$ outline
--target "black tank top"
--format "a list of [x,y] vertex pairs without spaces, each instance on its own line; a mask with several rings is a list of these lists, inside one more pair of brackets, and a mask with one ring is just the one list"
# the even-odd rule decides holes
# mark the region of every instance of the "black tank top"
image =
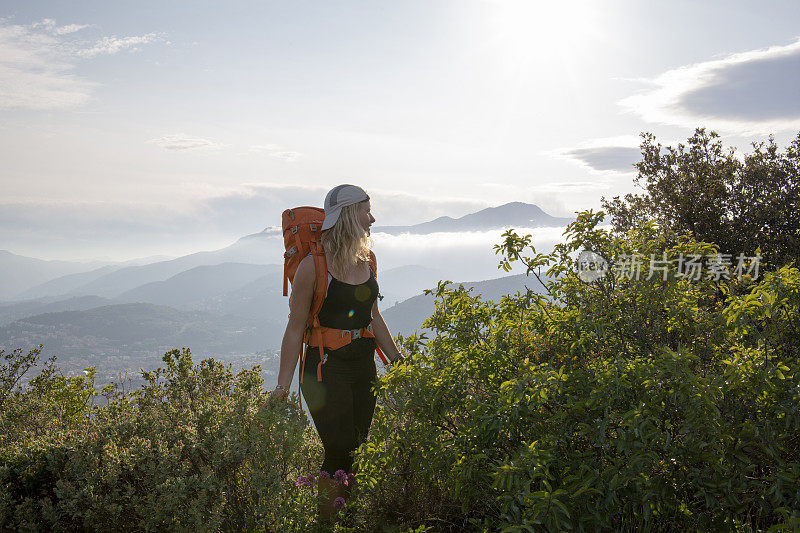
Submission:
[[[365,283],[355,285],[342,282],[329,274],[330,280],[322,307],[318,316],[320,325],[325,327],[350,330],[364,328],[372,322],[372,307],[379,293],[379,287],[374,274],[370,267],[370,276]],[[341,360],[360,360],[365,357],[373,357],[376,346],[375,339],[361,337],[336,350],[324,349],[324,353],[334,355]],[[318,348],[309,343],[308,350],[312,353],[317,353]]]
[[368,326],[372,319],[371,311],[378,294],[379,289],[377,281],[370,268],[370,277],[364,283],[355,285],[342,282],[331,275],[325,299],[319,314],[320,325],[331,328],[353,330]]

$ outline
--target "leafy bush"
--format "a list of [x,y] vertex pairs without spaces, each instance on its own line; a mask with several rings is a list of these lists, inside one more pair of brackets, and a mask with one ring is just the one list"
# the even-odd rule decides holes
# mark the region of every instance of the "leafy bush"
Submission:
[[793,262],[797,267],[800,260],[800,132],[782,154],[771,136],[767,142],[752,143],[753,151],[738,158],[733,148],[724,149],[717,133],[698,128],[685,144],[661,147],[652,134],[642,134],[641,161],[636,164],[638,174],[634,182],[644,190],[644,194],[628,194],[623,198],[603,199],[603,206],[610,214],[615,229],[627,230],[653,219],[679,233],[691,233],[699,240],[716,243],[723,253],[736,253],[743,247],[749,249],[759,246],[762,250],[764,266],[771,271]]
[[547,268],[546,297],[530,291],[489,303],[461,288],[438,287],[436,313],[424,324],[436,333],[432,339],[413,337],[403,341],[412,361],[387,374],[380,383],[380,402],[368,441],[358,451],[363,492],[361,518],[369,530],[383,523],[426,524],[443,531],[623,530],[756,529],[781,524],[788,528],[800,524],[800,368],[800,272],[786,266],[757,282],[747,278],[686,280],[670,268],[651,279],[609,275],[588,284],[574,274],[575,253],[590,248],[612,262],[623,254],[642,254],[646,274],[652,257],[718,253],[715,246],[672,233],[649,223],[619,235],[598,227],[604,214],[585,212],[566,230],[566,240],[550,254],[537,254],[528,237],[508,231],[498,249],[506,266],[521,260],[534,280]]
[[42,349],[41,345],[25,354],[19,348],[7,353],[0,349],[0,399],[0,443],[7,448],[18,446],[33,440],[58,441],[82,423],[92,410],[92,400],[95,394],[94,385],[95,371],[89,367],[81,377],[64,377],[54,363],[56,356],[52,356],[43,363],[38,375],[21,386],[27,374],[38,365]]
[[[142,372],[147,382],[141,390],[125,396],[106,390],[111,400],[107,407],[92,409],[92,416],[70,432],[61,433],[61,440],[30,439],[0,452],[0,529],[127,530],[134,526],[146,530],[231,530],[304,531],[313,515],[315,502],[294,487],[288,479],[316,463],[320,450],[296,402],[265,403],[259,367],[233,374],[218,362],[209,358],[194,366],[189,349],[168,351],[163,358],[166,368]],[[51,402],[64,403],[58,396],[50,396]]]

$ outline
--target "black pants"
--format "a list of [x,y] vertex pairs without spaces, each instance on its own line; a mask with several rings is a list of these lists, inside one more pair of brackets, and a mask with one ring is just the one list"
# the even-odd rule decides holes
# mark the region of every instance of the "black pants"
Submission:
[[351,454],[366,438],[373,416],[376,400],[372,388],[377,377],[374,355],[374,339],[357,339],[345,351],[345,355],[336,354],[341,350],[331,352],[322,367],[322,382],[317,382],[317,368],[320,358],[318,347],[308,347],[301,390],[324,447],[325,457],[321,469],[333,474],[339,469],[352,473],[353,458]]

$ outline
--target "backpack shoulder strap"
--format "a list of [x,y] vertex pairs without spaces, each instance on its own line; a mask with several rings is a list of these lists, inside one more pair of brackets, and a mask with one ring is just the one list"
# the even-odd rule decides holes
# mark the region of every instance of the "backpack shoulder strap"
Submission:
[[323,305],[327,288],[327,265],[324,250],[321,244],[317,241],[312,241],[310,248],[314,259],[315,271],[315,282],[314,293],[311,306],[309,312],[306,329],[303,338],[303,345],[301,348],[299,380],[302,386],[305,363],[305,355],[308,342],[318,346],[320,357],[320,361],[317,369],[318,381],[322,381],[321,370],[321,366],[325,360],[323,339],[322,334],[322,328],[319,323],[318,315]]
[[315,285],[314,294],[311,307],[309,311],[308,323],[309,327],[318,327],[318,315],[323,305],[325,296],[327,289],[327,272],[328,274],[325,252],[320,242],[312,242],[311,251],[314,258],[315,268]]
[[371,250],[370,249],[369,256],[369,265],[373,273],[377,280],[377,260],[375,255],[373,251]]

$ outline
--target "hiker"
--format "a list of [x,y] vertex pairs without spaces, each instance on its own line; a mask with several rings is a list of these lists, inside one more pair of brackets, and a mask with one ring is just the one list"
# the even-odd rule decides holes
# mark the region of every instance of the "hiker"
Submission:
[[[378,308],[379,289],[375,256],[370,249],[370,227],[375,220],[370,211],[370,198],[362,188],[348,184],[335,187],[326,194],[322,226],[309,223],[310,231],[319,233],[318,242],[310,243],[312,252],[301,259],[293,275],[289,320],[282,340],[278,384],[272,394],[273,398],[286,399],[299,357],[301,361],[300,388],[324,447],[325,456],[321,469],[331,475],[329,479],[323,474],[319,477],[320,515],[325,520],[333,514],[333,503],[338,496],[347,499],[350,487],[331,479],[338,470],[353,474],[352,453],[366,438],[372,419],[376,401],[372,386],[377,377],[374,355],[376,348],[393,363],[402,357]],[[287,263],[303,244],[292,245],[292,233],[298,233],[298,225],[292,225],[297,210],[297,221],[309,208],[298,208],[284,213],[287,248]],[[321,305],[314,321],[314,306],[320,299]],[[327,285],[324,294],[319,284]],[[315,289],[319,293],[315,302]],[[303,340],[307,343],[303,353]]]

